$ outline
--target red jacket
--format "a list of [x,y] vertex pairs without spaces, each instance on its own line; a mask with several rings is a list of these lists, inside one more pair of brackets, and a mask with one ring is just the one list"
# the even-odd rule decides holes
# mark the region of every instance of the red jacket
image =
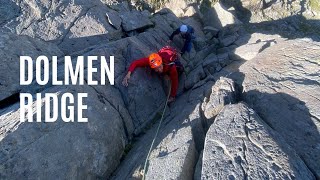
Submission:
[[[169,75],[171,82],[171,88],[170,97],[175,97],[177,92],[178,86],[178,74],[175,65],[168,65],[164,64],[163,70],[163,74]],[[145,57],[146,58],[143,58],[136,60],[133,62],[131,64],[128,71],[129,71],[132,73],[135,69],[137,67],[150,67],[149,64],[149,59]]]

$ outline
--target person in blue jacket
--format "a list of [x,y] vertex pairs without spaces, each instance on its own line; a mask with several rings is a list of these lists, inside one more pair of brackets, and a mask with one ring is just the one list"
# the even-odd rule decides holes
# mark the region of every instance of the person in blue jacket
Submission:
[[185,39],[184,45],[182,49],[181,50],[181,55],[183,55],[186,51],[189,52],[191,51],[192,45],[192,39],[194,39],[195,38],[193,34],[194,34],[194,28],[188,25],[182,25],[174,31],[171,35],[169,39],[169,43],[170,42],[172,41],[174,36],[178,34],[181,34],[182,38]]

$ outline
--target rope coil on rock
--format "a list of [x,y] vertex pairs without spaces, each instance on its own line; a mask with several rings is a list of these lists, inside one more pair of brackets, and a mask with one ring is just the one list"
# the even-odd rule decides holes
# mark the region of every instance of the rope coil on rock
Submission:
[[146,171],[148,164],[149,160],[148,160],[154,144],[155,140],[157,137],[160,127],[162,123],[163,119],[166,109],[168,102],[170,95],[169,97],[171,90],[171,84],[169,84],[169,93],[168,93],[166,101],[163,112],[162,111],[162,115],[158,126],[157,129],[156,133],[153,139],[149,150],[147,155],[146,160],[144,164],[143,175],[142,180],[145,180],[146,172]]

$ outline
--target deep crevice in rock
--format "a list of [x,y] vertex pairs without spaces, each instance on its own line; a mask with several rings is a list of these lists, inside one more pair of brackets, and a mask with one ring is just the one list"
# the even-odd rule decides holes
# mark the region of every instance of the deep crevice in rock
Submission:
[[19,96],[20,92],[19,92],[12,94],[12,95],[0,101],[0,109],[3,109],[12,105],[20,101],[20,97]]

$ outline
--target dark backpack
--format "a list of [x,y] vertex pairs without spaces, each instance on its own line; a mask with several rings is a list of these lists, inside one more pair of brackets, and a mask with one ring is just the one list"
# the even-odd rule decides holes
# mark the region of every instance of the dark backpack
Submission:
[[162,48],[158,51],[158,53],[162,58],[164,60],[164,64],[167,65],[176,65],[177,70],[179,74],[183,72],[184,70],[184,68],[182,64],[178,59],[178,54],[176,49],[170,46],[166,46]]

